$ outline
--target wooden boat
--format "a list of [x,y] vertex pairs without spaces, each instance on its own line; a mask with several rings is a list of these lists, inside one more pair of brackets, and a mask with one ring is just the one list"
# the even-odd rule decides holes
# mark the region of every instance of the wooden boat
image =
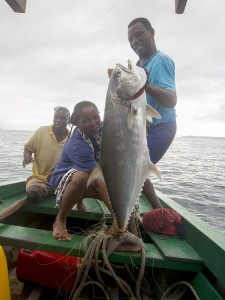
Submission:
[[[139,207],[139,211],[138,216],[143,237],[146,247],[145,272],[149,275],[153,275],[153,281],[156,281],[156,286],[161,292],[160,298],[154,292],[151,297],[143,296],[143,299],[190,299],[217,300],[225,298],[225,236],[215,229],[163,194],[157,191],[157,195],[160,199],[164,207],[169,207],[177,211],[182,217],[184,221],[185,231],[185,238],[184,240],[147,232],[142,226],[142,220],[141,213],[152,209],[149,203],[144,196],[141,196],[138,203]],[[111,221],[109,212],[104,205],[100,206],[98,201],[94,199],[84,199],[88,211],[71,211],[68,220],[68,227],[73,227],[72,239],[71,242],[54,240],[52,237],[52,226],[57,210],[55,207],[55,198],[53,196],[41,202],[29,204],[23,207],[18,211],[4,220],[0,224],[0,245],[5,245],[20,248],[65,254],[82,257],[84,253],[81,245],[85,238],[85,233],[78,228],[85,229],[101,221],[104,215],[109,223]],[[4,209],[25,196],[25,185],[24,181],[0,186],[0,201],[1,199],[0,211]],[[138,266],[142,263],[141,252],[115,252],[108,258],[111,264]],[[166,298],[166,295],[162,293],[176,285],[178,281],[180,286],[187,284],[188,288],[181,296]],[[112,299],[120,299],[118,292]],[[59,294],[57,298],[51,299],[69,299],[67,298],[59,298]],[[164,274],[164,279],[162,280],[161,274]],[[125,297],[122,299],[130,299]],[[190,287],[192,290],[188,291]]]

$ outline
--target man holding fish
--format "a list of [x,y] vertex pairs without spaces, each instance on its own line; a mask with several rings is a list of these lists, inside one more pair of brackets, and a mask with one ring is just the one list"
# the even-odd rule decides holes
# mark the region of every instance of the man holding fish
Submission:
[[[129,23],[128,28],[128,39],[131,47],[138,56],[139,59],[136,65],[143,68],[146,70],[148,77],[148,81],[145,87],[147,102],[150,105],[161,115],[161,119],[152,118],[152,122],[148,124],[147,131],[147,140],[151,161],[155,164],[162,158],[171,144],[176,134],[176,115],[175,106],[177,102],[175,83],[175,69],[174,62],[168,56],[157,50],[155,42],[155,32],[150,23],[146,18],[136,18]],[[157,201],[153,186],[149,179],[145,182],[144,191],[145,195],[152,201]],[[155,203],[157,208],[158,203]]]
[[[154,165],[165,153],[174,138],[176,131],[176,117],[174,107],[176,103],[176,98],[174,78],[174,65],[171,59],[156,50],[154,38],[154,31],[149,22],[143,18],[138,18],[130,23],[128,27],[128,37],[132,48],[139,56],[138,64],[134,67],[130,61],[127,68],[118,63],[111,74],[106,99],[101,146],[101,153],[98,163],[85,179],[88,185],[104,178],[110,199],[112,210],[117,222],[117,226],[113,228],[113,238],[110,243],[108,254],[117,249],[121,245],[133,244],[139,247],[144,247],[143,243],[131,228],[127,231],[128,224],[133,223],[133,210],[144,185],[144,192],[154,208],[161,206],[149,177],[152,172],[160,177],[158,170]],[[83,192],[77,201],[71,201],[62,218],[62,206],[60,209],[54,225],[53,236],[61,240],[70,240],[66,227],[66,219],[68,212],[75,203],[79,204],[84,195],[86,185],[83,185]],[[152,123],[148,128],[146,142],[146,119]],[[146,105],[146,98],[143,89],[147,92],[147,102],[151,105]],[[148,81],[145,72],[143,68],[147,69],[148,75]],[[66,199],[62,199],[62,205],[66,203]],[[130,246],[129,251],[136,250]],[[149,157],[149,149],[152,149]]]

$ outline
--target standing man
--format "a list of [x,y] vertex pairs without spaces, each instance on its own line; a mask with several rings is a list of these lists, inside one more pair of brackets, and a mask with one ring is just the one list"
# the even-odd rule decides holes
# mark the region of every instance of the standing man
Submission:
[[[32,170],[32,176],[29,177],[26,182],[26,192],[28,201],[37,201],[41,200],[45,198],[52,193],[52,191],[47,181],[49,176],[53,171],[59,159],[64,145],[69,135],[69,132],[67,128],[70,118],[70,113],[68,109],[64,107],[59,106],[54,109],[53,125],[43,126],[37,129],[32,136],[29,141],[25,144],[24,149],[24,158],[22,164],[24,168],[26,164],[33,163]],[[34,155],[32,158],[32,153]]]
[[[147,140],[151,161],[155,164],[162,158],[171,144],[176,134],[176,115],[175,106],[177,102],[175,83],[175,66],[170,57],[157,50],[155,40],[155,32],[150,23],[146,18],[136,18],[128,24],[128,39],[131,47],[138,56],[139,58],[137,64],[138,66],[146,69],[148,76],[148,80],[145,91],[146,91],[147,103],[157,110],[161,116],[161,120],[153,118],[152,124],[148,124],[147,133]],[[146,196],[154,201],[155,193],[152,183],[147,179],[143,190]]]

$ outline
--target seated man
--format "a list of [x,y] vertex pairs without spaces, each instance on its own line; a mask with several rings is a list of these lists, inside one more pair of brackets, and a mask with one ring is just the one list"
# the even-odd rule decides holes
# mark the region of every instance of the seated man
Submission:
[[[66,225],[67,216],[72,208],[76,205],[78,210],[85,210],[83,203],[83,198],[94,198],[102,200],[107,206],[113,217],[113,223],[110,232],[114,235],[118,231],[118,227],[111,205],[110,200],[105,183],[99,179],[94,181],[87,189],[87,184],[90,174],[95,167],[100,158],[101,134],[101,122],[98,110],[94,103],[87,101],[83,101],[76,105],[70,119],[70,123],[76,126],[76,127],[63,149],[61,157],[54,171],[48,180],[49,184],[56,194],[56,203],[59,208],[53,227],[53,237],[59,240],[72,240],[67,230]],[[135,222],[134,216],[132,213],[128,228],[131,233],[138,235]],[[157,206],[158,202],[153,206],[153,207]]]
[[55,190],[57,205],[59,209],[53,228],[53,237],[59,240],[69,240],[71,239],[66,227],[66,221],[68,214],[75,204],[79,210],[85,210],[85,207],[83,203],[83,198],[94,198],[102,200],[106,205],[112,214],[112,211],[109,198],[105,184],[101,180],[97,180],[94,182],[87,188],[87,184],[90,173],[95,167],[100,155],[100,148],[101,138],[100,134],[101,130],[101,122],[99,112],[95,104],[89,101],[82,101],[76,105],[70,119],[70,123],[76,127],[63,149],[61,157],[54,171],[48,181],[52,189]]
[[[41,200],[45,198],[52,193],[52,191],[48,183],[47,179],[54,169],[60,157],[62,149],[69,136],[69,131],[67,127],[70,118],[70,114],[68,109],[64,107],[55,107],[54,112],[53,125],[43,126],[37,129],[34,133],[30,139],[24,146],[24,157],[22,165],[24,166],[30,163],[33,163],[32,170],[32,176],[29,177],[26,182],[26,192],[28,201],[37,201]],[[34,154],[34,157],[31,155]]]

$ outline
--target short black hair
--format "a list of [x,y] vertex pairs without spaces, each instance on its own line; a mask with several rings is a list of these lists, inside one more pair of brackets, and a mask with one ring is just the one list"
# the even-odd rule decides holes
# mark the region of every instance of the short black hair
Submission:
[[70,123],[75,126],[77,126],[79,121],[80,116],[82,109],[88,107],[92,106],[92,107],[96,108],[97,112],[98,110],[97,106],[92,102],[90,101],[82,101],[78,103],[77,103],[74,108],[73,112],[70,119]]
[[151,24],[148,19],[147,19],[143,17],[139,17],[134,19],[128,24],[128,28],[135,24],[139,22],[143,24],[147,29],[151,30],[153,29]]

